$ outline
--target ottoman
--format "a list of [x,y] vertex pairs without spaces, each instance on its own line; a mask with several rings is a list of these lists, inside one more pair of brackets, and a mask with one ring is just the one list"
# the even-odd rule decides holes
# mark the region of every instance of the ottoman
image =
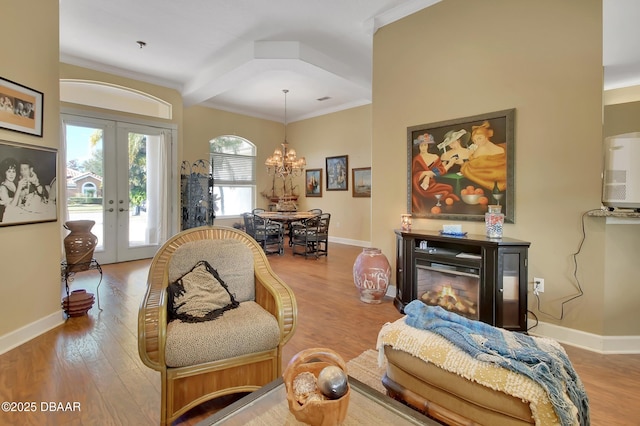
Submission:
[[449,425],[527,425],[534,424],[553,425],[559,422],[552,405],[543,389],[531,379],[498,366],[476,360],[439,335],[408,326],[402,318],[395,322],[385,325],[380,332],[377,346],[383,363],[386,357],[386,371],[382,381],[390,396],[407,404],[433,418]]

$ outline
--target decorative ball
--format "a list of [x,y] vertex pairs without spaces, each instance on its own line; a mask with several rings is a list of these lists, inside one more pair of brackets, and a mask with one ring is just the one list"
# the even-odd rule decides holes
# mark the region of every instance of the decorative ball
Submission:
[[323,368],[319,374],[317,382],[319,388],[324,395],[331,399],[337,399],[345,395],[348,389],[347,375],[345,374],[343,370],[336,366],[328,366]]
[[318,388],[317,389],[316,378],[312,373],[308,372],[304,372],[299,374],[294,378],[293,385],[293,390],[297,401],[301,404],[305,404],[310,396],[317,392]]

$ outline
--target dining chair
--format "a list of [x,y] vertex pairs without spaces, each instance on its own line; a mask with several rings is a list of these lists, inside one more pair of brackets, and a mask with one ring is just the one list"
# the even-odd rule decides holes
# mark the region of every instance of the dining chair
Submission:
[[[323,213],[321,209],[317,208],[313,209],[308,210],[308,212],[313,214],[316,215],[320,215]],[[294,221],[289,224],[291,226],[301,225],[301,221],[297,220],[299,221]],[[290,233],[289,233],[290,235],[292,234]]]
[[293,255],[301,255],[306,257],[313,256],[317,259],[320,256],[328,256],[328,242],[329,226],[331,214],[327,213],[323,213],[300,221],[300,224],[292,225],[291,236],[293,251]]
[[284,254],[284,226],[280,223],[264,218],[252,213],[243,213],[242,215],[246,232],[254,238],[260,245],[266,254]]

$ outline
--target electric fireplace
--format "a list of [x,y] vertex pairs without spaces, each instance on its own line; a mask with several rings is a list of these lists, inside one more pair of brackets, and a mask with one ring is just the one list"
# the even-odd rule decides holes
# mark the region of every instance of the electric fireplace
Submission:
[[479,268],[470,268],[465,266],[426,261],[417,258],[416,263],[416,294],[418,299],[429,305],[439,306],[445,309],[475,320],[479,320],[478,308],[480,284]]
[[402,313],[405,305],[414,300],[419,300],[428,305],[437,306],[471,319],[516,331],[526,331],[527,281],[527,254],[530,243],[509,238],[491,239],[481,235],[448,236],[426,231],[397,231],[396,270],[396,296],[393,303]]

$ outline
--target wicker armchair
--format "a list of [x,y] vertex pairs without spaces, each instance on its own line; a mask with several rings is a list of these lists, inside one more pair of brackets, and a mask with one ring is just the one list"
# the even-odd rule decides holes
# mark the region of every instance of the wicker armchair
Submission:
[[[260,245],[246,233],[230,227],[207,226],[186,230],[174,236],[159,249],[150,266],[146,293],[139,309],[138,324],[138,344],[139,354],[144,364],[161,373],[161,424],[170,424],[183,413],[205,401],[229,394],[254,391],[281,375],[282,346],[291,338],[296,327],[297,307],[293,292],[272,270]],[[208,261],[220,274],[241,306],[226,312],[216,320],[199,323],[167,322],[167,285],[192,267],[195,258]],[[235,348],[244,345],[254,345],[253,340],[260,340],[233,335],[244,326],[245,332],[261,335],[255,323],[271,322],[276,342],[271,347],[247,353],[245,348]],[[212,356],[212,352],[230,353],[234,356],[219,359],[201,359]],[[209,332],[220,333],[219,329],[226,329],[223,338],[210,337]],[[268,321],[251,320],[254,313],[266,317]],[[246,322],[242,325],[228,324],[235,319]],[[188,336],[195,333],[194,339],[191,343]],[[210,350],[203,350],[202,345],[209,345]],[[188,361],[196,358],[194,364]]]

